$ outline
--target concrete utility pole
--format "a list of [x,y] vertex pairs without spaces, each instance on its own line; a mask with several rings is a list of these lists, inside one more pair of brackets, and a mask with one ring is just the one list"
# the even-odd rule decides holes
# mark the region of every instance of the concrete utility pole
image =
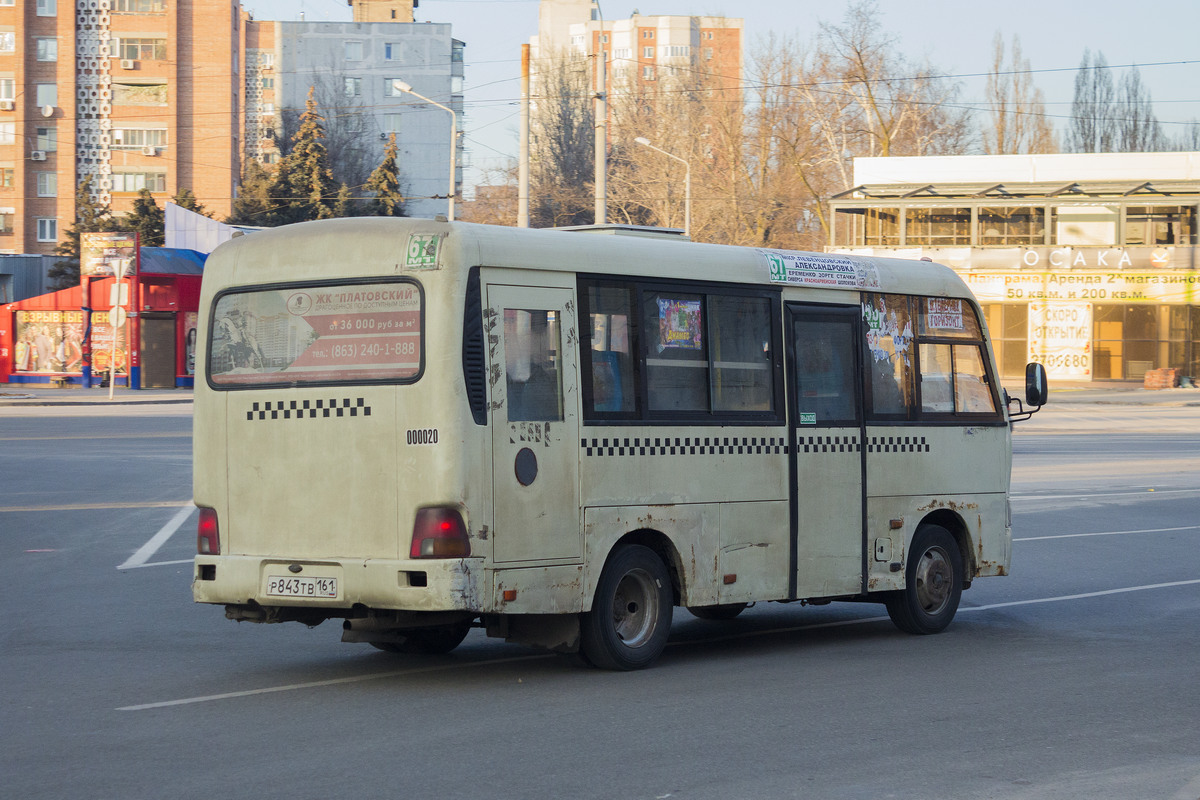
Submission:
[[606,52],[602,46],[597,53],[596,87],[595,124],[595,200],[594,223],[598,225],[606,223],[606,66]]
[[523,44],[521,48],[521,57],[522,69],[519,136],[518,181],[518,208],[517,227],[529,228],[529,196],[530,120],[530,44]]

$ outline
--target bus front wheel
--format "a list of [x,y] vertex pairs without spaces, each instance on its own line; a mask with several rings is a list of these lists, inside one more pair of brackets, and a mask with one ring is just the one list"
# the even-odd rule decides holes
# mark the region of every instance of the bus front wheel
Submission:
[[613,552],[600,577],[591,611],[583,615],[581,629],[581,649],[587,660],[597,667],[614,670],[633,670],[647,667],[661,654],[669,636],[673,610],[673,594],[668,571],[656,553],[641,545],[624,545]]
[[905,589],[892,593],[885,602],[889,615],[898,628],[911,634],[933,634],[944,630],[954,617],[960,601],[963,582],[962,556],[953,536],[943,527],[935,525],[923,525],[915,532],[909,552]]

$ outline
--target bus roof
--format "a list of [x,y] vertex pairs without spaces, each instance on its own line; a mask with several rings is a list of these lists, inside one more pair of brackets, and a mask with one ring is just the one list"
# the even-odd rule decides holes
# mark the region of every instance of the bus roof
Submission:
[[[823,286],[801,279],[799,285],[815,288],[876,291],[933,296],[972,297],[969,287],[949,268],[936,263],[905,259],[812,253],[697,243],[686,240],[619,235],[600,236],[581,230],[531,229],[409,218],[347,218],[300,223],[248,234],[221,245],[210,259],[205,273],[222,285],[245,284],[379,274],[371,265],[387,264],[387,274],[395,274],[411,236],[444,237],[439,256],[441,263],[509,268],[764,285],[788,285],[772,278],[771,262],[805,263],[817,270],[847,267],[870,278],[855,285]],[[339,262],[349,265],[349,270],[330,268]]]

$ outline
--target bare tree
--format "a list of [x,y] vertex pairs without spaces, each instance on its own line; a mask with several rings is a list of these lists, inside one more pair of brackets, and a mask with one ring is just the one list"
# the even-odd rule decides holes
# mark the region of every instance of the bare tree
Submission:
[[1141,81],[1139,72],[1135,65],[1122,76],[1116,108],[1117,112],[1116,127],[1116,147],[1119,152],[1151,152],[1165,149],[1167,143],[1154,112],[1150,93]]
[[987,77],[986,90],[990,128],[984,132],[983,143],[984,151],[989,154],[1048,153],[1057,151],[1053,129],[1045,116],[1044,95],[1032,82],[1029,60],[1023,57],[1018,36],[1013,35],[1007,62],[1003,37],[998,31],[994,39],[992,72]]
[[[332,62],[324,66],[312,69],[308,79],[315,100],[324,113],[325,123],[325,141],[328,149],[329,167],[337,182],[346,184],[356,195],[360,193],[372,171],[378,163],[380,148],[380,130],[374,117],[358,98],[357,89],[362,78],[348,72],[341,62]],[[288,142],[297,128],[302,108],[286,108],[281,111],[284,142]]]
[[566,51],[538,61],[536,79],[536,101],[530,119],[531,180],[531,224],[540,227],[591,223],[594,218],[594,203],[591,188],[594,184],[594,120],[592,78],[589,59],[570,56]]
[[1067,150],[1071,152],[1084,153],[1112,152],[1118,138],[1114,106],[1116,94],[1111,73],[1104,55],[1098,52],[1093,57],[1089,49],[1085,49],[1079,70],[1075,78],[1071,120],[1067,137]]

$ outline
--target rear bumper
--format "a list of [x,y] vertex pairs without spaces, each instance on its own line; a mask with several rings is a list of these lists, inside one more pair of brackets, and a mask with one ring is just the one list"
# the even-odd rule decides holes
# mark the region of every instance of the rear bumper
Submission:
[[[251,556],[197,556],[194,563],[193,596],[197,603],[339,609],[360,605],[370,608],[415,611],[484,611],[479,583],[484,572],[482,559],[380,560],[357,560],[315,559],[289,560]],[[284,596],[268,593],[268,581],[272,576],[301,578],[336,579],[336,597]]]

